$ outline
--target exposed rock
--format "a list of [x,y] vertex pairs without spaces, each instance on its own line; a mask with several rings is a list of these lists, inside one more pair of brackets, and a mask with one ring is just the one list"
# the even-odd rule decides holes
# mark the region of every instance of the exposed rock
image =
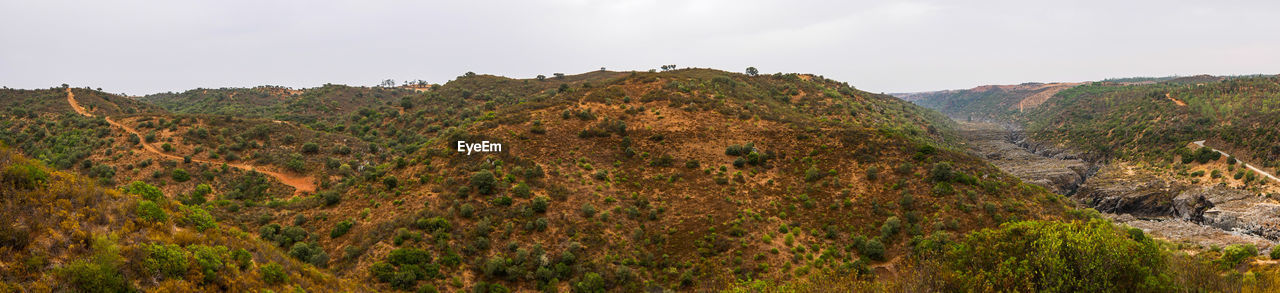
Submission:
[[[1145,173],[1128,174],[1122,167],[1113,165],[1102,169],[1079,188],[1074,197],[1089,206],[1106,213],[1117,213],[1132,214],[1139,217],[1157,217],[1178,215],[1175,206],[1175,198],[1187,187],[1179,183],[1167,181]],[[1185,204],[1188,211],[1194,210],[1196,205],[1196,199],[1187,197]],[[1194,218],[1189,213],[1187,218]]]
[[1025,141],[1018,131],[989,124],[968,124],[968,134],[971,150],[1004,171],[1014,175],[1029,183],[1039,185],[1059,194],[1072,194],[1091,172],[1090,164],[1064,151],[1038,145],[1033,148],[1023,147],[1032,145]]

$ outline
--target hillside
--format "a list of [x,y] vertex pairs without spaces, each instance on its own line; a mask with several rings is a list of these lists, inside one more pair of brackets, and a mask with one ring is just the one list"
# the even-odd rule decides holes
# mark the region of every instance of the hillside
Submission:
[[993,121],[1007,121],[1011,118],[1039,106],[1054,97],[1058,92],[1078,85],[1081,83],[1026,83],[1017,85],[987,85],[965,90],[950,90],[930,92],[894,94],[900,98],[962,120]]
[[1280,124],[1280,98],[1280,76],[1215,79],[1195,77],[1206,82],[1169,82],[1145,85],[1122,85],[1099,83],[1079,87],[1061,92],[1059,97],[1027,116],[1029,130],[1039,138],[1066,144],[1101,157],[1144,160],[1159,163],[1171,163],[1184,152],[1191,151],[1183,149],[1191,141],[1206,140],[1206,144],[1225,151],[1270,171],[1280,166],[1280,134],[1274,126]]
[[[1002,242],[1021,248],[1022,232],[1080,228],[1092,235],[1048,234],[1043,237],[1103,237],[1112,247],[1148,251],[1122,260],[1155,270],[1116,270],[1088,276],[1130,288],[1196,288],[1183,277],[1225,253],[1178,256],[1166,244],[1106,223],[1096,212],[1075,209],[1072,201],[1012,176],[969,152],[956,123],[939,113],[890,96],[859,91],[847,84],[808,74],[743,75],[703,68],[655,72],[596,72],[552,78],[520,79],[469,73],[442,85],[416,89],[334,86],[298,90],[273,87],[189,91],[131,99],[86,89],[4,90],[0,94],[25,110],[4,112],[0,140],[63,172],[84,174],[83,184],[134,189],[154,185],[165,197],[150,199],[174,219],[197,206],[219,222],[219,230],[253,243],[252,253],[290,256],[270,259],[289,271],[299,270],[338,287],[362,284],[355,291],[649,291],[654,290],[701,291],[803,286],[830,281],[848,290],[910,288],[957,290],[1048,288],[1003,280],[1024,276],[1000,275],[1002,265],[988,260],[1024,256],[977,248],[974,243]],[[457,152],[459,141],[503,144],[499,152]],[[135,288],[164,285],[124,267],[121,274]],[[4,276],[50,285],[58,274],[42,271]],[[1214,286],[1239,286],[1237,281],[1211,278]],[[1055,97],[1038,108],[1062,106]],[[1133,275],[1151,276],[1150,282],[1133,282]],[[66,258],[93,260],[85,251]],[[987,91],[1014,91],[1021,87],[992,87]],[[138,246],[140,242],[116,241],[118,247]],[[217,242],[231,250],[248,244]]]
[[100,188],[89,178],[44,167],[41,162],[26,158],[9,148],[0,146],[0,194],[5,194],[0,199],[0,292],[49,292],[213,291],[288,290],[295,288],[315,292],[361,291],[365,287],[334,277],[330,274],[290,257],[286,253],[248,233],[216,220],[205,210],[215,207],[208,205],[183,205],[155,187],[138,181],[116,189]]
[[[320,243],[335,256],[333,267],[344,275],[401,289],[424,287],[462,289],[495,284],[504,288],[582,290],[618,290],[714,288],[741,278],[789,278],[827,270],[870,273],[906,255],[923,240],[939,242],[972,229],[1015,219],[1054,217],[1064,209],[1045,191],[1027,186],[976,159],[950,149],[951,123],[943,117],[891,97],[861,92],[837,82],[806,75],[747,76],[710,70],[683,70],[659,73],[609,73],[590,78],[516,80],[484,75],[465,76],[408,100],[415,107],[401,115],[356,113],[343,124],[369,132],[427,139],[414,151],[405,153],[405,164],[382,166],[342,180],[331,189],[342,197],[330,206],[298,209],[280,219],[305,218],[304,229],[322,232],[348,226]],[[408,251],[437,256],[439,273],[406,280],[398,276],[407,269],[394,255]],[[502,142],[506,147],[502,153],[463,155],[454,151],[458,140]],[[369,142],[395,143],[382,137]]]

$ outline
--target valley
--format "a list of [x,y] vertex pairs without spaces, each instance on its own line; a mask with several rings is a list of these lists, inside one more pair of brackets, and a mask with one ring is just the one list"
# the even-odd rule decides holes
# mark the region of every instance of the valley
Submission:
[[1201,186],[1169,178],[1130,163],[1087,162],[1065,150],[1061,150],[1028,140],[1022,130],[1010,124],[962,122],[961,126],[972,150],[998,167],[1026,181],[1068,196],[1084,205],[1095,209],[1114,222],[1142,229],[1155,236],[1175,242],[1207,247],[1223,247],[1235,244],[1252,244],[1265,253],[1280,239],[1280,202],[1225,185]]
[[[34,233],[38,214],[19,213],[0,227],[0,241],[27,234],[36,246],[2,244],[10,262],[36,259],[80,260],[120,246],[131,252],[94,265],[109,269],[84,281],[121,277],[120,287],[148,290],[180,285],[219,291],[240,286],[273,290],[354,291],[557,291],[588,292],[792,290],[893,291],[959,291],[995,288],[1030,290],[1042,283],[1016,281],[1002,260],[1012,258],[1074,263],[1055,275],[1070,280],[1100,280],[1131,290],[1187,288],[1230,290],[1261,287],[1227,271],[1268,279],[1277,270],[1255,254],[1268,254],[1280,231],[1265,165],[1228,164],[1229,156],[1207,149],[1179,149],[1196,144],[1169,140],[1167,153],[1134,148],[1147,156],[1117,158],[1110,147],[1077,144],[1076,139],[1109,136],[1050,122],[1065,95],[1078,95],[1085,84],[1031,84],[978,88],[982,92],[939,112],[812,74],[751,75],[710,69],[671,69],[659,72],[596,71],[550,78],[518,79],[469,72],[445,84],[419,88],[328,85],[304,89],[273,87],[202,89],[128,97],[85,88],[0,89],[2,148],[11,154],[0,188],[33,195],[55,192],[45,172],[112,193],[115,233],[99,228],[65,234]],[[59,261],[35,264],[8,278],[18,288],[76,289],[80,281],[59,275],[71,267]],[[253,247],[247,264],[182,275],[198,258],[225,260],[233,255],[202,252],[216,246]],[[1,198],[0,208],[20,212],[52,203]],[[124,238],[61,251],[65,239]],[[1103,272],[1083,271],[1103,259],[1125,263]],[[65,226],[103,227],[93,218],[68,218]],[[246,242],[219,242],[225,235],[195,228],[215,226]],[[1093,259],[1065,259],[1061,250],[1100,255]],[[78,200],[66,209],[91,215],[94,208]],[[1002,104],[996,113],[955,112],[986,108],[969,105]],[[1027,262],[1015,272],[1037,272],[1049,263]],[[1039,239],[1056,239],[1062,246],[1046,247]],[[1179,93],[1188,104],[1192,109],[1198,99]],[[936,92],[927,99],[946,99],[947,92]],[[1205,144],[1221,146],[1224,140],[1209,138]],[[156,264],[174,266],[162,275]],[[1225,147],[1232,154],[1249,149]]]

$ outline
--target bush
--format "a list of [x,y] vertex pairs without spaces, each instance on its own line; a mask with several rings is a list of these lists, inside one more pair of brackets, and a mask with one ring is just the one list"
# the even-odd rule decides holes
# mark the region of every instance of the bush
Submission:
[[36,164],[23,162],[25,163],[15,163],[5,168],[3,178],[4,182],[9,183],[18,188],[31,190],[43,186],[49,179],[49,173]]
[[883,261],[884,259],[885,246],[878,240],[874,239],[869,239],[871,240],[866,240],[859,250],[859,253],[864,256],[873,260],[879,261]]
[[1223,248],[1220,261],[1225,268],[1234,268],[1249,258],[1257,255],[1257,251],[1255,246],[1251,244],[1241,245],[1237,244],[1233,244]]
[[187,248],[191,253],[199,270],[202,274],[204,283],[211,283],[220,279],[221,271],[225,268],[224,257],[225,259],[229,248],[222,246],[190,245]]
[[432,233],[439,231],[443,231],[447,232],[451,230],[451,225],[449,221],[443,218],[439,217],[434,217],[430,218],[422,218],[415,221],[415,227],[419,228]]
[[181,182],[185,182],[189,180],[190,180],[190,176],[188,172],[186,170],[182,169],[176,169],[171,172],[171,177],[174,181]]
[[1165,259],[1154,242],[1146,238],[1141,241],[1131,239],[1127,234],[1104,220],[1097,219],[1087,222],[1026,221],[1006,223],[997,228],[973,232],[945,252],[951,269],[964,291],[1022,291],[1083,292],[1114,291],[1127,292],[1170,291],[1162,283],[1168,282],[1168,276],[1162,272]]
[[1202,164],[1217,160],[1221,157],[1221,154],[1207,147],[1202,147],[1197,150],[1193,156],[1195,161]]
[[326,267],[329,260],[327,253],[317,243],[297,242],[290,248],[288,253],[290,256],[318,267]]
[[529,198],[532,194],[530,189],[528,185],[524,183],[520,183],[512,188],[512,192],[516,197],[523,198]]
[[496,179],[493,173],[488,170],[482,170],[473,174],[470,181],[472,187],[482,194],[488,195],[493,193],[495,190]]
[[596,213],[597,212],[595,208],[592,204],[588,203],[584,203],[581,208],[580,210],[583,216],[587,218],[589,218],[593,217]]
[[340,193],[336,191],[332,190],[327,190],[320,193],[319,195],[323,202],[325,206],[332,206],[339,203],[342,197]]
[[150,272],[158,274],[163,277],[168,278],[181,278],[186,272],[189,265],[188,260],[188,253],[180,247],[174,244],[162,245],[156,244],[146,245],[147,256],[143,263],[145,268]]
[[811,167],[805,171],[804,180],[807,182],[814,182],[819,180],[825,177],[827,173],[820,170],[815,167]]
[[414,248],[399,248],[390,252],[387,258],[387,261],[396,266],[410,265],[423,265],[431,263],[433,260],[429,253],[425,250]]
[[1269,257],[1274,260],[1280,259],[1280,248],[1273,248],[1269,253]]
[[395,189],[398,185],[398,180],[396,177],[392,176],[388,176],[383,179],[383,182],[387,189]]
[[252,260],[252,256],[246,249],[242,248],[237,248],[236,250],[232,251],[231,258],[234,262],[238,268],[243,269],[241,270],[248,268],[251,264]]
[[534,212],[541,213],[545,213],[549,205],[549,199],[544,196],[539,196],[532,199],[531,207]]
[[929,174],[929,179],[936,182],[946,182],[954,180],[957,177],[954,173],[952,164],[949,162],[938,162],[930,169]]
[[354,222],[351,220],[345,220],[336,224],[334,228],[332,229],[330,234],[331,238],[337,238],[342,236],[349,232],[350,229],[354,226]]
[[68,284],[79,292],[135,292],[131,282],[125,279],[119,268],[120,258],[116,247],[103,238],[95,239],[93,247],[95,254],[91,260],[76,260],[65,266],[57,269],[56,274],[64,284]]
[[313,142],[308,142],[302,145],[302,152],[308,154],[314,154],[319,152],[319,145]]
[[650,162],[650,166],[661,167],[669,167],[673,165],[674,161],[673,157],[667,154],[665,154]]
[[184,216],[183,217],[185,221],[194,227],[198,231],[202,232],[212,228],[217,228],[217,223],[214,217],[207,211],[197,206],[186,206],[182,208]]
[[157,204],[149,200],[143,200],[138,203],[136,211],[140,218],[153,222],[162,222],[167,221],[168,217],[167,213]]
[[258,271],[265,283],[273,285],[288,282],[289,278],[280,265],[274,262],[269,263],[269,264],[259,267]]
[[140,181],[133,181],[123,189],[124,193],[139,195],[145,200],[158,202],[163,200],[164,197],[162,192],[156,187]]

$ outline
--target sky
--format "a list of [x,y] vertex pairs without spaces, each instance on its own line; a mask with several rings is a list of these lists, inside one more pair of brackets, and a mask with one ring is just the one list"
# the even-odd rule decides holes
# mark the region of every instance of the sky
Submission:
[[912,92],[1028,82],[1084,81],[1131,76],[1280,74],[1280,1],[1095,1],[1037,1],[1025,0],[923,1],[589,0],[361,1],[273,1],[269,0],[171,1],[120,1],[0,0],[0,86],[15,88],[49,88],[65,83],[132,95],[203,88],[275,85],[302,88],[327,84],[374,85],[387,78],[445,83],[469,71],[524,79],[559,72],[573,74],[606,68],[619,71],[656,69],[665,64],[740,72],[752,65],[764,73],[812,73],[845,82],[870,92]]

